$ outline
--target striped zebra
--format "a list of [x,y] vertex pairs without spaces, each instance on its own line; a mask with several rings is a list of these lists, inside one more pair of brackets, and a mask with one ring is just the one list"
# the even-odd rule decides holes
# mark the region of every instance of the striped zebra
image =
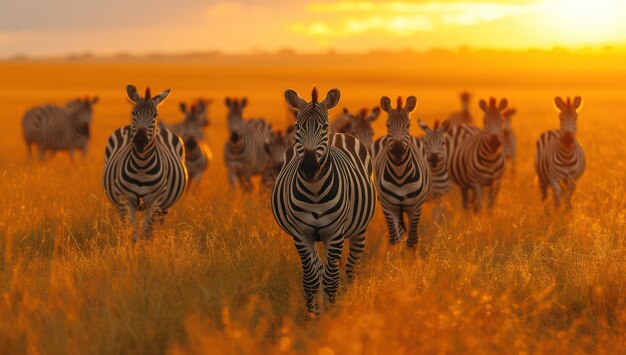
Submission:
[[272,188],[276,179],[284,163],[284,158],[286,150],[293,147],[294,142],[291,139],[289,133],[285,133],[280,130],[273,130],[271,133],[270,142],[266,145],[265,149],[269,157],[267,165],[265,169],[263,177],[264,185],[269,188]]
[[[298,110],[294,149],[288,149],[285,154],[285,164],[278,176],[272,194],[272,206],[274,217],[281,228],[293,238],[303,266],[303,281],[307,311],[313,316],[318,314],[316,296],[321,283],[330,303],[335,301],[340,275],[340,262],[344,240],[349,239],[349,254],[346,264],[347,280],[351,281],[365,244],[365,233],[375,211],[375,192],[372,180],[372,168],[370,156],[365,146],[352,136],[341,134],[329,134],[328,111],[337,105],[340,95],[339,89],[331,89],[323,100],[318,101],[317,89],[313,88],[311,102],[307,102],[291,89],[285,92],[286,102],[293,108]],[[321,262],[314,242],[323,242],[326,250],[326,266]]]
[[503,114],[504,119],[503,128],[503,152],[505,159],[511,166],[511,170],[513,174],[515,173],[516,157],[516,137],[511,125],[511,119],[513,115],[517,112],[515,108],[508,108]]
[[375,107],[370,112],[367,108],[363,108],[357,115],[351,114],[345,107],[343,117],[348,117],[348,124],[343,127],[338,133],[342,133],[352,135],[358,139],[367,147],[370,152],[372,151],[374,131],[373,132],[372,124],[378,117],[380,113],[380,107]]
[[169,95],[169,89],[151,98],[150,89],[146,89],[145,97],[142,98],[133,85],[127,85],[127,96],[134,104],[131,124],[115,130],[109,137],[105,152],[105,164],[103,176],[104,189],[109,199],[124,218],[128,210],[130,221],[134,228],[133,241],[137,241],[136,211],[145,211],[144,226],[144,234],[147,238],[151,237],[154,222],[162,222],[168,210],[182,195],[187,183],[187,171],[184,163],[185,159],[184,144],[181,138],[170,130],[157,124],[157,106]]
[[418,120],[419,127],[427,134],[419,139],[423,144],[426,159],[429,165],[432,175],[432,182],[431,193],[429,197],[436,205],[433,211],[433,220],[439,220],[444,210],[444,203],[443,198],[450,190],[450,180],[447,165],[447,155],[445,147],[445,140],[444,133],[447,127],[440,125],[438,119],[434,124],[432,130],[424,121]]
[[471,96],[470,92],[464,91],[459,94],[461,102],[461,111],[452,113],[447,120],[451,124],[459,124],[463,123],[466,124],[470,124],[474,121],[469,110],[469,107]]
[[[224,157],[228,172],[229,183],[233,188],[237,187],[238,180],[244,192],[249,192],[253,190],[251,178],[257,175],[263,175],[269,160],[269,157],[265,149],[266,145],[270,143],[271,129],[271,125],[262,119],[243,119],[243,110],[247,104],[246,97],[240,100],[227,97],[224,102],[228,108],[228,124],[230,135],[229,140],[226,142],[224,150]],[[268,183],[262,180],[262,184]]]
[[212,159],[212,153],[207,142],[203,129],[209,125],[208,114],[208,106],[212,101],[199,99],[188,107],[186,103],[180,102],[180,110],[185,116],[183,121],[169,127],[184,140],[185,152],[185,164],[190,178],[198,184],[203,172],[207,169]]
[[557,96],[554,101],[559,114],[560,126],[559,130],[550,130],[542,133],[537,141],[537,149],[535,163],[535,167],[538,177],[543,202],[547,197],[548,186],[552,188],[556,209],[560,207],[561,194],[565,194],[567,209],[571,209],[571,199],[578,181],[584,172],[586,163],[584,150],[576,138],[578,114],[582,107],[582,98],[577,96],[572,100],[568,97],[566,101]]
[[483,188],[487,186],[489,190],[488,201],[488,208],[491,213],[500,185],[500,180],[503,174],[505,161],[502,151],[503,130],[502,125],[502,113],[506,108],[508,103],[506,99],[502,99],[496,106],[496,98],[491,98],[488,104],[485,100],[480,100],[480,107],[484,112],[484,125],[483,129],[467,124],[453,125],[446,133],[446,149],[449,154],[447,163],[450,176],[452,181],[461,188],[463,209],[467,209],[470,199],[469,192],[472,191],[472,198],[475,214],[481,210]]
[[409,114],[416,108],[417,101],[414,95],[407,98],[405,107],[402,106],[402,98],[398,96],[396,109],[392,108],[390,99],[386,96],[381,98],[381,109],[389,114],[386,122],[387,134],[376,141],[374,145],[374,159],[375,183],[378,191],[378,195],[389,230],[390,244],[395,244],[400,241],[406,231],[404,217],[406,213],[409,224],[407,236],[407,246],[415,247],[418,242],[418,226],[422,211],[422,204],[429,198],[432,182],[432,176],[423,152],[422,144],[417,138],[409,134],[410,122]]
[[80,149],[85,158],[90,135],[90,127],[92,119],[93,107],[98,101],[98,97],[80,99],[76,99],[69,102],[63,107],[50,104],[39,106],[28,110],[24,115],[22,121],[23,134],[29,159],[32,155],[32,144],[37,147],[40,160],[44,161],[47,150],[53,153],[66,149],[73,160],[73,149]]

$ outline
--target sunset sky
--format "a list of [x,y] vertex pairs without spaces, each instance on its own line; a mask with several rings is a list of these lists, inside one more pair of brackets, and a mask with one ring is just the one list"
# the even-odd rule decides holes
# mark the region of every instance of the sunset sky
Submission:
[[216,1],[204,0],[108,0],[96,1],[74,0],[2,0],[3,5],[0,11],[0,58],[19,54],[46,56],[89,51],[97,54],[206,51],[216,50],[226,52],[275,51],[285,47],[304,52],[316,52],[329,50],[346,51],[390,50],[470,47],[515,49],[596,46],[626,43],[626,2],[619,0],[508,0],[464,1],[460,0],[392,1],[254,0]]

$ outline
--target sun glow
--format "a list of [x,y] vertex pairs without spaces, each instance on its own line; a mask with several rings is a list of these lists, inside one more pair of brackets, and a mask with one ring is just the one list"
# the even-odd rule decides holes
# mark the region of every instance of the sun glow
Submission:
[[620,34],[620,18],[626,11],[626,3],[621,0],[549,0],[541,7],[544,13],[545,19],[549,22],[548,26],[559,33],[568,36],[572,36],[568,39],[563,39],[572,42],[606,42],[613,39]]

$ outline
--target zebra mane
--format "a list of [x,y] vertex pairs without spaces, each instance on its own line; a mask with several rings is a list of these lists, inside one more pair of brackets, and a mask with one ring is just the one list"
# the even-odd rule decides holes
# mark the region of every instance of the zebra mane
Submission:
[[489,103],[490,107],[495,109],[496,107],[496,99],[495,97],[491,97]]
[[312,90],[311,97],[312,97],[312,101],[313,103],[317,103],[318,101],[318,92],[316,87],[314,86]]
[[149,87],[146,88],[145,96],[145,100],[150,100],[151,98],[151,92]]
[[396,109],[402,109],[403,102],[402,97],[403,96],[398,96],[397,101],[397,105]]

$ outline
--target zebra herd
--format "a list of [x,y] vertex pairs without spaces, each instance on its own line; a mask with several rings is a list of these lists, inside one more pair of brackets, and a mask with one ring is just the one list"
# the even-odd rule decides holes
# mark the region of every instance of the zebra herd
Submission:
[[[251,178],[260,175],[262,185],[271,188],[271,206],[276,222],[293,240],[301,259],[307,312],[318,315],[317,294],[321,285],[331,304],[335,301],[340,277],[339,267],[344,243],[350,245],[346,265],[347,281],[353,280],[365,243],[365,233],[374,214],[377,197],[388,227],[390,245],[405,239],[408,248],[414,248],[420,239],[418,229],[424,202],[434,202],[433,219],[439,219],[444,211],[443,199],[451,188],[451,182],[460,187],[463,208],[481,212],[483,195],[487,193],[487,209],[492,212],[508,160],[514,173],[516,142],[510,119],[516,112],[505,99],[479,100],[479,106],[484,115],[482,128],[475,125],[469,111],[469,93],[461,93],[462,111],[430,127],[421,120],[416,121],[426,135],[418,138],[410,134],[411,114],[417,107],[417,97],[397,98],[394,108],[390,97],[382,96],[379,107],[353,114],[344,108],[342,115],[331,122],[328,112],[339,104],[340,91],[332,88],[322,100],[314,87],[308,102],[291,89],[283,94],[295,121],[285,132],[275,130],[262,118],[245,119],[243,112],[247,104],[247,98],[226,98],[229,137],[223,148],[230,186],[248,192],[253,189]],[[169,208],[179,200],[188,186],[188,178],[198,181],[213,158],[202,129],[209,124],[207,112],[210,101],[199,100],[188,106],[184,103],[179,106],[186,119],[176,125],[168,125],[157,119],[158,107],[169,94],[169,89],[153,96],[148,88],[142,97],[134,86],[127,85],[127,97],[133,105],[130,125],[119,128],[111,134],[106,145],[103,184],[106,195],[125,220],[127,216],[133,228],[133,241],[138,239],[136,211],[145,211],[143,233],[148,239],[156,223],[162,222]],[[585,170],[585,153],[576,138],[577,118],[583,102],[578,96],[573,99],[556,97],[554,103],[559,113],[560,129],[543,132],[537,141],[535,165],[543,201],[547,198],[548,188],[552,189],[555,206],[559,208],[563,196],[569,209],[576,183]],[[46,152],[80,149],[85,153],[89,137],[93,105],[99,100],[95,97],[73,100],[64,107],[46,105],[30,109],[23,117],[23,132],[29,155],[33,144],[38,148],[40,159],[44,159]],[[372,124],[383,110],[387,114],[386,135],[374,141]],[[327,263],[322,262],[315,247],[316,242],[324,242]]]

